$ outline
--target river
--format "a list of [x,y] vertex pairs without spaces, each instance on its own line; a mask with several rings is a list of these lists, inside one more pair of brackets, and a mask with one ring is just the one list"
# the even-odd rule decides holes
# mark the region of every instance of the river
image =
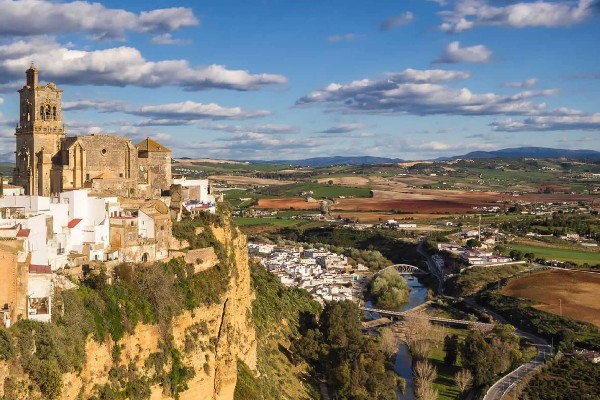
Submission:
[[[404,394],[399,393],[398,398],[404,400],[415,400],[414,391],[414,385],[412,373],[412,358],[407,346],[402,343],[399,347],[395,363],[395,370],[398,375],[405,379],[406,383]],[[425,302],[427,295],[427,288],[420,283],[414,276],[408,276],[407,282],[411,289],[409,295],[409,302],[396,309],[399,311],[407,311]],[[370,300],[367,300],[365,304],[367,307],[371,306]],[[373,315],[374,318],[379,318],[379,315]]]

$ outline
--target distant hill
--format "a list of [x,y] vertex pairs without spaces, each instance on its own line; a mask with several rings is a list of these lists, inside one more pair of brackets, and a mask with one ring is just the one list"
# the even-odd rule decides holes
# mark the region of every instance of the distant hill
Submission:
[[[323,167],[337,165],[364,165],[401,162],[404,160],[383,157],[363,156],[335,156],[333,157],[319,157],[297,160],[282,160],[260,161],[260,163],[264,163],[285,164],[297,166],[319,167]],[[249,161],[253,163],[259,163],[259,161]]]
[[536,147],[520,147],[516,148],[510,148],[492,151],[477,151],[458,156],[440,158],[439,160],[460,159],[506,158],[560,158],[562,157],[572,159],[591,159],[600,158],[600,152],[592,150],[572,150]]

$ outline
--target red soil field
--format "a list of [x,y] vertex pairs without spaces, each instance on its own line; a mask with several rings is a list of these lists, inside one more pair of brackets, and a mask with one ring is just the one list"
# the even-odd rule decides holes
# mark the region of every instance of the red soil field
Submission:
[[353,199],[338,199],[336,203],[333,207],[333,211],[353,211],[398,210],[403,212],[430,213],[461,213],[473,211],[473,206],[482,204],[479,202],[474,202],[442,200],[412,200],[380,199],[374,198],[364,199],[355,198]]
[[562,302],[562,314],[575,319],[589,322],[600,327],[600,302],[598,302],[598,293],[600,293],[600,274],[574,271],[567,271],[554,270],[546,272],[527,276],[510,281],[502,291],[504,295],[529,299],[543,303],[535,308],[555,314],[560,314],[560,302]]

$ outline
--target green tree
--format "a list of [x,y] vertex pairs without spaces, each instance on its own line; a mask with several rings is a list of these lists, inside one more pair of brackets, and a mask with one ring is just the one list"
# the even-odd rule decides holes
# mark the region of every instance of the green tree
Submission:
[[444,342],[444,349],[445,353],[444,362],[446,365],[450,366],[455,364],[458,356],[459,350],[459,343],[457,335],[453,334],[445,337]]

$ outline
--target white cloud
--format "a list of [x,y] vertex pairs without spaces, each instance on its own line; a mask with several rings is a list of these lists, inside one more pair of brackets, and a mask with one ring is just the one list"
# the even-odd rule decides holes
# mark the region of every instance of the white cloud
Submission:
[[600,131],[600,113],[588,114],[582,113],[572,109],[570,113],[558,112],[554,115],[543,115],[530,117],[523,120],[517,120],[510,118],[503,120],[494,122],[490,124],[494,130],[506,132],[535,131],[556,131],[571,130],[594,131]]
[[[126,102],[114,100],[103,100],[81,99],[63,103],[63,110],[70,111],[93,109],[100,112],[111,113],[119,112],[127,114],[145,117],[150,119],[137,122],[135,126],[167,126],[188,125],[208,120],[239,119],[247,119],[267,116],[271,113],[266,110],[246,110],[239,107],[223,107],[214,103],[201,103],[190,101],[156,105],[149,105],[138,107]],[[271,130],[284,129],[285,126],[269,125],[258,126],[265,131]]]
[[434,63],[486,63],[490,61],[492,53],[485,45],[478,45],[461,48],[459,41],[454,41],[447,46],[444,52]]
[[285,124],[268,124],[249,126],[236,125],[224,124],[211,124],[203,127],[203,128],[208,129],[228,132],[233,133],[246,133],[250,132],[268,134],[288,134],[297,133],[298,129],[294,126]]
[[414,18],[414,14],[408,11],[400,15],[389,19],[382,22],[380,26],[381,30],[389,30],[393,28],[406,25],[412,22]]
[[296,106],[306,106],[316,103],[325,103],[334,111],[345,113],[394,114],[433,115],[439,114],[458,115],[490,115],[499,114],[530,115],[537,114],[546,107],[544,103],[532,103],[531,98],[553,95],[556,90],[534,91],[526,91],[510,96],[504,96],[494,93],[473,93],[468,88],[457,89],[431,82],[464,78],[460,73],[447,75],[440,72],[430,73],[426,71],[408,73],[404,72],[396,74],[390,74],[382,79],[376,80],[363,79],[345,84],[332,83],[320,90],[314,91],[296,101]]
[[152,43],[162,45],[173,45],[177,44],[181,45],[185,44],[189,44],[192,42],[189,40],[179,39],[173,38],[172,34],[170,33],[163,33],[165,34],[161,34],[153,36],[151,40]]
[[126,112],[132,109],[130,104],[125,102],[113,100],[104,100],[82,99],[71,101],[63,102],[62,106],[62,110],[67,111],[81,110],[90,109],[94,109],[101,112],[119,112],[117,111]]
[[570,1],[552,2],[542,1],[513,3],[502,7],[490,6],[487,0],[457,0],[453,10],[439,12],[443,20],[440,29],[455,33],[464,31],[481,26],[502,26],[515,28],[536,27],[551,27],[570,26],[588,21],[594,13],[594,0],[579,0],[576,4]]
[[239,90],[253,90],[265,85],[286,83],[286,78],[280,75],[270,74],[252,74],[243,70],[231,70],[221,65],[213,65],[193,67],[185,60],[146,61],[138,49],[125,46],[92,51],[70,49],[47,38],[36,37],[28,41],[21,40],[0,46],[0,76],[7,81],[23,77],[25,69],[30,65],[31,60],[35,60],[36,64],[40,70],[40,80],[54,80],[59,84],[124,86],[129,85],[146,87],[179,86],[186,90],[193,91],[217,88]]
[[346,123],[344,124],[339,124],[335,126],[331,127],[320,132],[321,133],[328,133],[332,134],[347,133],[355,131],[360,130],[366,129],[368,127],[364,124],[358,123]]
[[398,82],[423,83],[435,83],[458,80],[463,80],[470,77],[470,72],[466,71],[455,71],[436,69],[427,70],[405,69],[404,71],[398,74],[394,74],[390,75],[391,79]]
[[360,35],[352,33],[347,33],[343,34],[337,34],[327,37],[327,41],[330,42],[342,42],[347,41],[345,42],[353,41],[363,36],[361,35]]
[[80,1],[63,3],[41,0],[28,0],[22,1],[0,0],[0,35],[13,36],[28,36],[44,34],[64,34],[80,32],[86,32],[98,39],[123,39],[126,31],[153,33],[171,32],[184,27],[197,25],[198,21],[190,8],[179,7],[151,10],[138,14],[121,9],[106,8],[103,4]]
[[518,82],[509,82],[505,83],[501,86],[511,88],[519,88],[523,89],[535,87],[539,79],[535,78],[531,78],[526,80]]
[[248,111],[244,110],[239,107],[226,108],[214,103],[199,103],[191,101],[185,101],[185,102],[156,105],[143,106],[134,111],[129,111],[130,114],[149,117],[153,120],[164,121],[164,120],[181,121],[195,121],[205,119],[239,119],[261,117],[271,114],[267,110]]

